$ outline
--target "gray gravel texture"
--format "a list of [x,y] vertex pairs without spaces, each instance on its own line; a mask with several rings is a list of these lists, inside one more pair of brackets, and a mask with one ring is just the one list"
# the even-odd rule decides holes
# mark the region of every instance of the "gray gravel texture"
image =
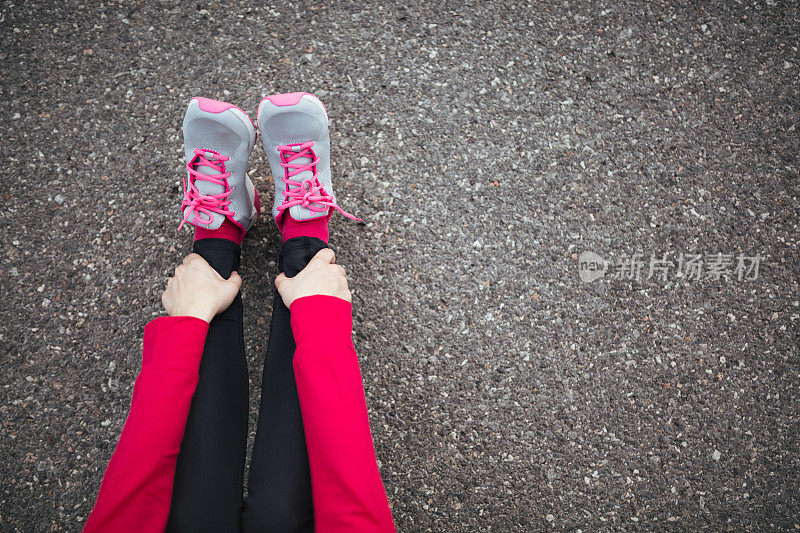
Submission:
[[[472,531],[681,529],[791,530],[800,528],[800,378],[798,264],[800,57],[800,10],[796,1],[633,2],[629,1],[441,2],[282,2],[31,2],[3,2],[0,8],[2,232],[0,342],[0,531],[78,530],[86,519],[127,411],[139,363],[143,325],[162,312],[159,294],[174,266],[190,247],[191,232],[176,233],[182,164],[181,118],[189,98],[200,95],[231,101],[253,114],[262,95],[305,89],[321,96],[332,116],[333,176],[341,205],[366,219],[362,226],[334,216],[331,237],[354,290],[355,341],[361,360],[376,449],[397,525],[401,531]],[[613,279],[608,275],[590,285],[579,280],[576,258],[587,249],[611,260],[635,253],[759,253],[764,256],[758,280]],[[245,241],[243,268],[247,351],[251,374],[251,422],[255,422],[279,238],[268,216]],[[271,206],[267,161],[259,145],[250,163],[257,186]]]

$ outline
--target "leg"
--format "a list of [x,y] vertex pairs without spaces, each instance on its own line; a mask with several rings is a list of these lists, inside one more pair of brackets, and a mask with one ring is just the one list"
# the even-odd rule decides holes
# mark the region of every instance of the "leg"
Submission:
[[[248,482],[248,494],[242,521],[244,531],[249,533],[313,531],[314,524],[310,477],[305,439],[292,362],[295,346],[290,323],[290,313],[276,291],[267,356],[265,360],[259,418]],[[312,237],[297,237],[284,241],[279,260],[279,269],[290,277],[296,275],[320,249],[328,246],[323,240]]]
[[[199,380],[193,399],[178,459],[167,531],[176,532],[186,531],[233,532],[239,531],[248,418],[248,383],[242,324],[242,302],[239,294],[227,310],[220,314],[211,322],[200,366]],[[226,279],[239,266],[240,248],[234,241],[213,238],[195,241],[194,251],[200,255]]]

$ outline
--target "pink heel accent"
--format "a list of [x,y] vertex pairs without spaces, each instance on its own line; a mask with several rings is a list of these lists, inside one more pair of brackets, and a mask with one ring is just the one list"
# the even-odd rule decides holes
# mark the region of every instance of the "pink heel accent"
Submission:
[[192,100],[197,100],[199,105],[200,109],[206,112],[213,113],[220,113],[232,108],[237,108],[232,104],[202,97],[196,97]]
[[281,107],[295,105],[299,103],[303,96],[307,95],[313,97],[320,103],[327,114],[327,110],[323,102],[314,94],[306,92],[296,92],[292,93],[289,93],[265,96],[259,105],[260,110],[260,105],[264,100],[268,100],[275,105]]
[[256,131],[255,124],[250,116],[237,106],[229,103],[202,97],[195,97],[191,100],[197,100],[200,110],[210,113],[215,113],[215,114],[223,112],[229,109],[236,109],[244,114],[250,121]]
[[293,92],[295,93],[290,93],[274,95],[267,96],[266,99],[278,106],[289,106],[297,104],[301,100],[302,96],[307,95],[311,95],[311,93],[303,92]]
[[260,215],[261,211],[261,204],[260,197],[257,191],[255,190],[254,189],[255,195],[255,199],[254,203],[256,210],[256,218],[257,220]]

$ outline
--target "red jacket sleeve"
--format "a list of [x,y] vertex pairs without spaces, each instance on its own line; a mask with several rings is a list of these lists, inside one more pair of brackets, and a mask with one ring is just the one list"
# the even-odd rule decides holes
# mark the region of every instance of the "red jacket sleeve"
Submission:
[[163,532],[167,521],[177,458],[198,376],[208,325],[205,321],[191,317],[162,317],[152,321],[145,327],[142,368],[135,382],[131,407],[120,438],[104,476],[95,506],[85,525],[84,532]]
[[320,533],[337,532],[395,532],[391,513],[376,461],[358,360],[352,341],[351,303],[331,296],[316,295],[295,300],[291,306],[291,323],[296,345],[294,366],[309,458],[316,531]]

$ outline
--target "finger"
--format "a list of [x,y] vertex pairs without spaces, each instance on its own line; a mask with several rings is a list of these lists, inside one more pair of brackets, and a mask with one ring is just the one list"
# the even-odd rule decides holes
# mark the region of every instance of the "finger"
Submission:
[[277,289],[280,290],[281,285],[283,285],[287,280],[287,278],[284,273],[280,273],[276,278],[274,283]]
[[193,261],[198,259],[202,259],[202,258],[199,254],[195,253],[190,253],[184,258],[182,262],[183,264],[187,264]]
[[331,264],[335,264],[335,253],[329,248],[324,248],[317,252],[315,256],[311,260],[308,266],[312,266],[312,268],[316,268],[322,265]]
[[241,288],[242,282],[242,280],[240,276],[237,271],[233,271],[230,277],[227,281],[235,286],[237,293],[240,288]]

